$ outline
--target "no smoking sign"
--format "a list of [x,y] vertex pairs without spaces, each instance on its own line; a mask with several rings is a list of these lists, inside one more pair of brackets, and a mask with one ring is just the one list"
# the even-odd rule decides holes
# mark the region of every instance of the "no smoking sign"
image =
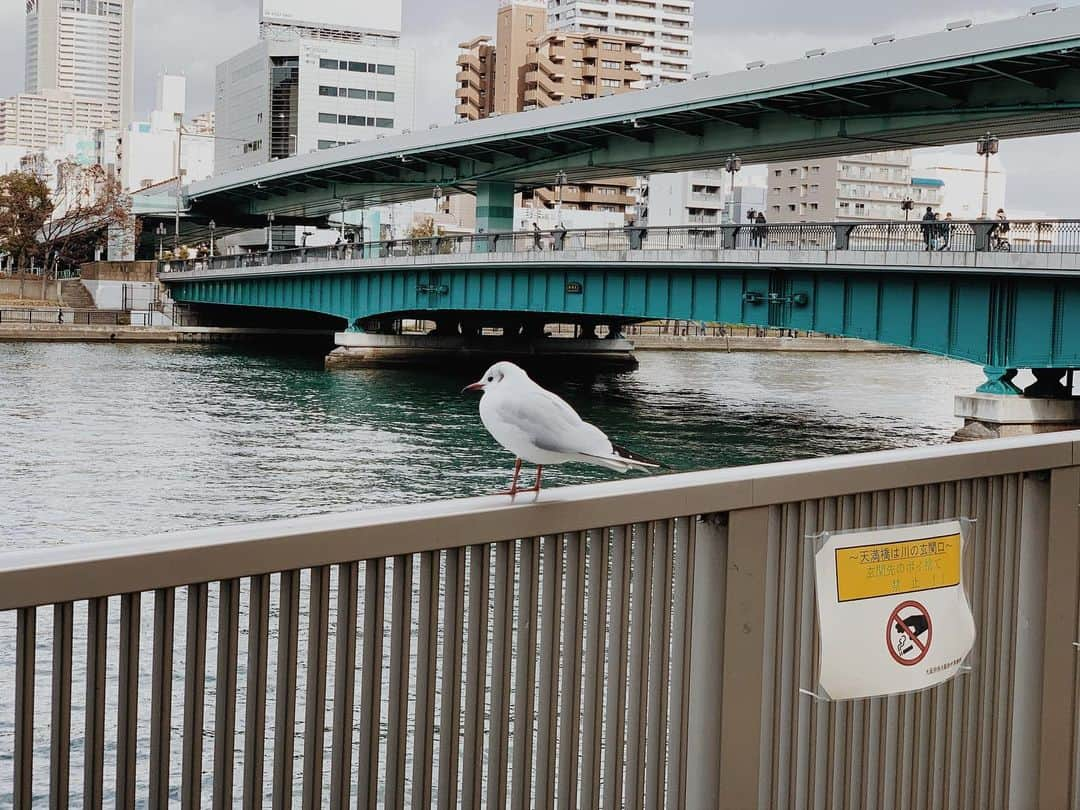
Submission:
[[906,601],[892,611],[886,631],[886,641],[890,653],[895,661],[904,666],[914,666],[921,662],[929,652],[932,640],[933,629],[929,613],[923,605],[915,601]]

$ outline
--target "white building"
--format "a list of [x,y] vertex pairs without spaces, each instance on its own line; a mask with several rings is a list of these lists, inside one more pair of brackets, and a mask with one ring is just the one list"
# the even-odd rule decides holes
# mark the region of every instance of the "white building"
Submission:
[[[922,177],[937,179],[944,182],[940,210],[944,213],[952,213],[954,220],[975,220],[981,216],[984,172],[984,158],[976,155],[972,146],[972,153],[948,152],[916,152],[912,159],[913,172]],[[1005,207],[1007,176],[999,155],[994,155],[990,157],[988,180],[988,215],[992,217],[997,210]]]
[[133,111],[133,0],[26,0],[26,92],[33,95],[55,89],[69,91],[77,100],[98,102],[104,106],[107,116],[104,127],[116,129],[125,127],[131,119]]
[[[278,9],[278,17],[268,18],[264,7],[263,40],[218,66],[215,97],[216,170],[220,173],[294,155],[410,130],[414,125],[415,52],[398,47],[398,33],[381,29],[373,33],[344,24],[329,29],[325,11],[320,3],[319,19],[290,27],[281,20],[290,18]],[[400,1],[388,0],[375,20],[378,25],[400,24]]]
[[197,132],[183,125],[186,108],[186,79],[182,76],[163,74],[158,79],[155,110],[150,113],[149,120],[132,123],[124,132],[121,146],[120,179],[124,190],[137,190],[154,185],[177,176],[177,161],[184,183],[206,179],[214,173],[214,140],[212,134]]
[[35,150],[43,150],[61,145],[69,131],[106,128],[111,119],[106,106],[100,101],[75,98],[69,91],[49,89],[38,93],[22,93],[0,101],[0,143],[19,146]]
[[643,84],[679,82],[689,80],[693,49],[693,24],[694,0],[548,0],[548,28],[553,31],[576,31],[601,33],[640,38],[645,42],[639,49],[642,59],[637,68],[643,77]]
[[717,225],[729,222],[744,223],[750,211],[765,210],[766,189],[762,186],[736,184],[733,196],[731,186],[731,176],[722,169],[653,174],[638,190],[642,201],[642,216],[645,224],[656,227],[665,227],[687,225]]

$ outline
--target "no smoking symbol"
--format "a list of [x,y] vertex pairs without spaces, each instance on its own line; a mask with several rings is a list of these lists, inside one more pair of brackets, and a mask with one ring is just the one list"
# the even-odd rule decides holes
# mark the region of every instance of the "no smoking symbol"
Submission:
[[886,630],[886,642],[890,653],[895,661],[904,666],[915,666],[925,658],[930,648],[932,640],[932,626],[929,613],[923,605],[914,601],[906,601],[892,611]]

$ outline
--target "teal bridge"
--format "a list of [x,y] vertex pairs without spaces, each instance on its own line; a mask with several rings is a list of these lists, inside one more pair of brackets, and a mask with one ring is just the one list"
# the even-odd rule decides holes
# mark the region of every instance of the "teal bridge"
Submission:
[[867,339],[965,360],[987,367],[986,392],[1017,393],[1010,381],[1017,369],[1071,369],[1080,367],[1080,221],[1011,222],[1005,232],[991,222],[953,223],[927,234],[918,222],[652,228],[473,235],[277,251],[165,263],[160,274],[177,303],[313,312],[336,317],[344,330],[392,333],[400,319],[423,318],[435,321],[443,335],[475,334],[485,327],[501,327],[513,334],[541,336],[544,323],[576,323],[588,333],[602,325],[616,336],[624,324],[655,319],[683,319],[787,328]]

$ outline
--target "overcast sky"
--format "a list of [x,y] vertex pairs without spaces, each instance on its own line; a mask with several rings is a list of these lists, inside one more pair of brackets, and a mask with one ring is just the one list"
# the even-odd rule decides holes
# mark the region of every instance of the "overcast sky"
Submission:
[[[778,61],[794,58],[813,48],[839,49],[864,44],[873,36],[890,33],[902,36],[941,30],[947,22],[967,18],[980,22],[1023,14],[1036,0],[1018,3],[999,0],[911,0],[888,3],[871,0],[758,0],[754,1],[699,0],[696,4],[694,71],[720,72],[739,69],[752,60]],[[155,76],[164,69],[188,76],[189,114],[213,108],[213,78],[215,65],[257,40],[259,0],[136,0],[136,112],[141,117],[153,106]],[[454,63],[458,43],[480,34],[493,34],[497,0],[404,0],[404,45],[418,51],[417,128],[453,120]],[[1080,217],[1080,203],[1074,190],[1080,181],[1080,134],[1005,142],[1001,154],[1008,173],[1008,208]],[[0,95],[11,95],[22,89],[24,68],[23,1],[3,0],[0,10]],[[355,0],[358,5],[379,0]]]

